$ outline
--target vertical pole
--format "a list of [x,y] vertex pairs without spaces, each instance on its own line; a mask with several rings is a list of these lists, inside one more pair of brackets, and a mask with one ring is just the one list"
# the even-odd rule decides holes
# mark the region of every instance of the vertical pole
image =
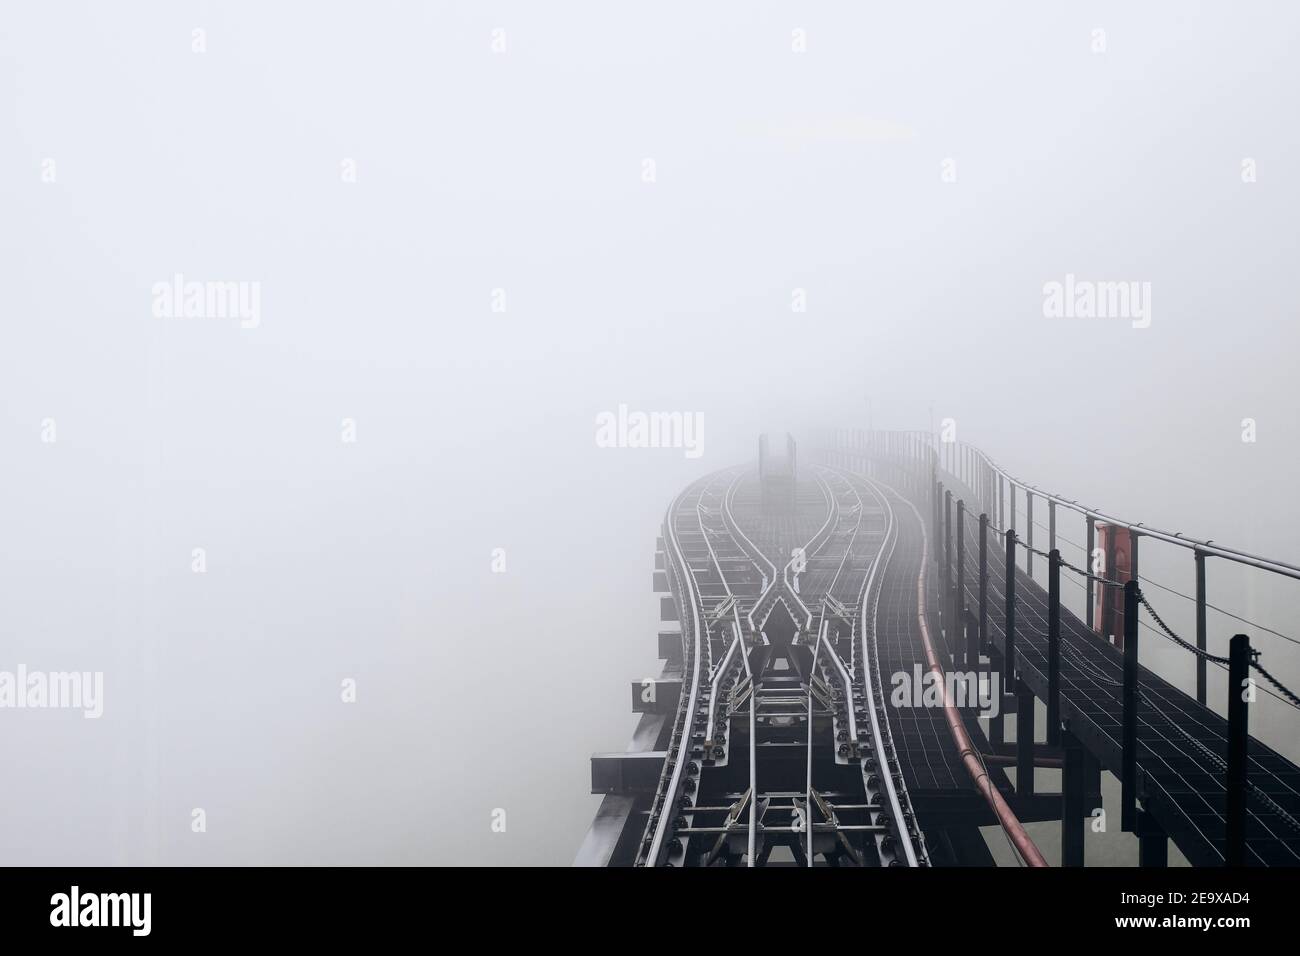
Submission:
[[1004,753],[1005,719],[1006,702],[1012,699],[1008,693],[1008,687],[999,679],[1003,669],[1002,660],[996,649],[990,647],[988,651],[990,658],[989,674],[990,688],[994,689],[993,681],[997,681],[995,698],[997,702],[997,714],[989,719],[988,737],[994,754]]
[[1084,567],[1090,575],[1086,580],[1086,625],[1091,630],[1095,629],[1094,615],[1095,585],[1091,575],[1095,573],[1093,562],[1093,554],[1095,546],[1095,520],[1090,514],[1086,520],[1086,551]]
[[1026,491],[1027,514],[1026,525],[1027,529],[1026,572],[1031,578],[1033,574],[1033,551],[1034,535],[1033,504],[1034,498],[1033,493]]
[[1057,550],[1056,535],[1056,502],[1049,499],[1048,508],[1049,506],[1049,551]]
[[980,655],[978,641],[978,623],[974,613],[968,610],[965,613],[966,646],[965,651],[965,658],[967,670],[977,670],[980,663]]
[[1083,758],[1084,788],[1085,800],[1090,802],[1085,804],[1085,810],[1103,807],[1102,780],[1102,769],[1099,759],[1085,748],[1083,752]]
[[1168,864],[1168,836],[1147,811],[1140,811],[1138,817],[1139,867],[1167,868]]
[[[1205,652],[1207,646],[1206,635],[1206,604],[1207,600],[1205,554],[1198,550],[1194,552],[1196,578],[1196,645],[1200,651]],[[1199,704],[1206,705],[1206,696],[1207,662],[1203,656],[1196,656],[1196,697]]]
[[1248,637],[1242,633],[1231,638],[1229,657],[1228,704],[1227,793],[1225,819],[1225,866],[1244,866],[1246,862],[1246,800],[1248,783],[1247,766],[1248,726],[1247,685],[1251,651]]
[[1125,633],[1122,698],[1123,702],[1121,773],[1121,827],[1124,832],[1134,832],[1136,827],[1137,753],[1138,650],[1137,632],[1138,610],[1138,582],[1133,578],[1124,587]]
[[1008,529],[1005,535],[1005,561],[1006,579],[1004,592],[1005,598],[1005,628],[1003,654],[1003,687],[1010,689],[1015,673],[1015,531]]
[[[1105,586],[1102,591],[1102,632],[1121,649],[1124,636],[1119,624],[1121,602],[1119,593],[1113,587]],[[1117,525],[1103,525],[1106,540],[1103,546],[1105,571],[1103,576],[1109,580],[1119,582],[1119,572],[1117,566]]]
[[987,624],[988,608],[987,592],[988,578],[988,566],[987,543],[989,523],[988,513],[981,513],[979,520],[979,585],[978,638],[981,651],[986,651],[989,645]]
[[1130,530],[1129,534],[1130,540],[1130,576],[1135,581],[1139,580],[1138,557],[1138,543],[1139,533],[1135,530]]
[[940,549],[938,545],[939,534],[942,522],[941,512],[943,497],[943,483],[935,479],[934,487],[932,538],[936,542],[933,550],[935,562],[937,566],[940,560]]
[[1016,517],[1015,486],[1008,482],[1009,499],[1008,522],[1004,524],[1004,528],[1015,531],[1016,527]]
[[1048,695],[1046,704],[1047,712],[1047,743],[1051,746],[1059,746],[1061,737],[1060,718],[1060,560],[1059,551],[1053,549],[1049,555],[1048,609]]
[[[944,555],[945,561],[943,582],[944,586],[943,599],[940,604],[943,613],[947,613],[947,607],[950,600],[952,581],[952,537],[951,532],[952,512],[951,508],[952,494],[950,490],[946,490],[944,502]],[[950,630],[950,621],[944,621],[944,632]]]
[[1084,754],[1082,745],[1078,738],[1067,729],[1063,735],[1063,748],[1061,846],[1062,866],[1079,867],[1084,865],[1085,808],[1084,803]]
[[[956,528],[956,582],[953,597],[953,615],[952,620],[956,629],[953,636],[959,639],[966,605],[966,598],[964,590],[964,548],[965,538],[964,531],[965,505],[964,500],[959,499],[957,503]],[[949,645],[955,660],[957,644]]]
[[1000,478],[997,481],[997,524],[999,528],[1006,528],[1004,486]]
[[1018,796],[1023,797],[1033,796],[1034,790],[1034,743],[1035,699],[1033,693],[1023,681],[1017,681],[1016,739],[1017,751],[1016,766],[1017,770],[1016,789]]

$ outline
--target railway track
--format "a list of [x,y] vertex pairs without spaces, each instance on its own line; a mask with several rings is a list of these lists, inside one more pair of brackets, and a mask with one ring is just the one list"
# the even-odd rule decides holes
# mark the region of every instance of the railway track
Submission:
[[757,477],[751,469],[732,468],[706,476],[684,490],[668,509],[663,532],[668,583],[681,623],[683,681],[664,763],[635,860],[641,866],[793,865],[924,866],[929,859],[895,755],[875,648],[875,618],[883,572],[893,554],[898,532],[890,500],[866,479],[819,465],[800,487],[793,513],[773,517],[758,506]]

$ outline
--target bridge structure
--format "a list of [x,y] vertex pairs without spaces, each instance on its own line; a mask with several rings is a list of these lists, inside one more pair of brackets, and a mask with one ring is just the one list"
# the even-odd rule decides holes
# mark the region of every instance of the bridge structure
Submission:
[[[929,866],[994,864],[982,828],[999,827],[1021,865],[1084,865],[1085,830],[1103,811],[1102,774],[1120,780],[1119,825],[1136,837],[1142,866],[1167,866],[1170,840],[1192,865],[1300,865],[1300,768],[1248,734],[1250,706],[1262,693],[1298,710],[1300,699],[1269,670],[1247,634],[1232,635],[1227,656],[1207,650],[1205,561],[1232,561],[1258,572],[1300,579],[1300,567],[1110,516],[1025,484],[970,444],[938,442],[926,432],[835,431],[817,436],[797,471],[794,440],[775,464],[761,439],[758,465],[732,467],[704,476],[683,490],[669,506],[655,556],[654,587],[661,594],[660,677],[630,684],[638,725],[627,751],[593,755],[591,787],[603,800],[575,863],[602,866]],[[1147,538],[1189,550],[1196,570],[1196,635],[1186,637],[1169,628],[1143,588],[1137,556]],[[1186,694],[1142,662],[1143,631],[1180,646],[1196,671],[1196,692]],[[1057,520],[1083,524],[1078,564],[1062,559]],[[1025,824],[1059,820],[1059,848],[1036,845]],[[1209,667],[1228,671],[1227,695],[1218,707],[1206,697]],[[1061,601],[1062,578],[1083,590],[1082,618]],[[1060,768],[1060,788],[1038,792],[1035,769]]]

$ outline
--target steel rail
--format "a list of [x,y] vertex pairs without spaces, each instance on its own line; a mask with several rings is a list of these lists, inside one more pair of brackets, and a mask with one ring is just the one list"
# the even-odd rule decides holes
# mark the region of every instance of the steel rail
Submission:
[[[864,688],[869,698],[866,702],[871,721],[871,731],[877,764],[894,820],[896,833],[908,866],[917,867],[919,862],[894,780],[895,763],[882,733],[878,713],[878,706],[883,696],[880,680],[877,655],[868,653],[865,626],[860,633],[863,657]],[[886,531],[880,552],[876,555],[869,574],[864,582],[860,604],[859,620],[864,621],[865,603],[880,570],[889,565],[897,540],[897,528],[892,509],[884,498],[876,492],[872,484],[868,482],[870,488],[884,507],[887,519]],[[872,633],[875,635],[879,593],[872,609]],[[893,744],[891,731],[889,743]]]
[[760,572],[759,561],[767,565],[771,575],[764,575],[764,586],[746,614],[751,634],[758,634],[761,626],[754,620],[754,614],[778,583],[778,576],[776,566],[767,556],[747,535],[736,520],[732,509],[736,489],[743,476],[743,472],[732,484],[724,498],[723,507],[723,520],[735,539],[739,539],[742,548],[748,555],[750,560]]
[[743,471],[732,484],[724,497],[723,518],[734,539],[738,537],[753,564],[757,569],[759,560],[768,566],[770,576],[765,576],[766,583],[760,593],[759,601],[777,576],[776,565],[754,543],[746,534],[735,519],[732,508],[735,492],[744,476]]
[[[823,613],[814,655],[815,662],[817,651],[825,644],[828,656],[840,675],[846,698],[852,703],[853,693],[851,676],[840,656],[832,649],[826,636],[828,623]],[[825,590],[825,595],[831,595],[850,554],[862,524],[863,502],[850,482],[834,472],[829,472],[844,481],[848,489],[858,500],[857,519],[843,556],[832,580]],[[858,741],[855,708],[851,706],[847,708],[850,740]]]
[[[730,513],[730,500],[745,473],[742,468],[736,475],[722,495],[722,500],[720,509],[723,517],[724,527],[735,543],[735,532],[732,526],[738,527]],[[712,560],[728,596],[735,599],[735,595],[722,568],[706,530],[705,539]],[[746,552],[746,557],[761,574],[762,570],[754,560],[753,556]],[[697,513],[701,510],[703,494],[697,505]],[[703,528],[703,521],[701,516],[700,523]],[[742,547],[742,551],[747,550]]]
[[858,504],[857,519],[842,557],[832,581],[825,589],[825,596],[833,596],[834,589],[852,552],[852,550],[862,526],[864,504],[850,482],[837,472],[832,472],[832,474],[844,481],[850,492],[858,498]]
[[[711,540],[709,531],[705,529],[702,512],[704,493],[702,493],[696,505],[697,519],[700,525],[711,560],[734,610],[737,599],[721,566]],[[722,509],[725,513],[728,492],[739,482],[743,472],[732,481],[722,496]],[[725,668],[726,661],[730,659],[731,652],[729,649],[722,666],[715,670],[712,683],[715,687],[719,676]],[[711,734],[712,720],[716,696],[711,694],[709,709],[709,725]],[[706,616],[705,628],[711,638],[708,621]],[[724,528],[726,525],[726,520],[724,515]],[[740,636],[737,630],[736,639]]]
[[[852,679],[843,662],[839,656],[830,646],[826,633],[828,622],[823,620],[818,639],[818,645],[825,644],[828,656],[839,674],[845,690],[845,696],[851,705],[853,695],[852,686]],[[854,708],[849,706],[848,711],[849,734],[851,740],[857,741],[857,729]]]
[[[830,490],[829,485],[821,475],[817,473],[816,478],[828,506],[828,516],[818,532],[804,545],[799,550],[803,552],[805,563],[817,554],[829,538],[831,525],[838,522],[839,510],[838,502]],[[806,632],[810,631],[812,622],[812,611],[802,599],[789,577],[795,559],[792,557],[783,567],[782,576],[788,590],[804,614],[805,621],[802,629]]]
[[757,824],[756,809],[758,800],[756,754],[756,709],[757,685],[750,666],[748,649],[742,640],[741,647],[745,671],[750,682],[749,703],[749,767],[750,795],[748,826],[747,867],[756,867],[755,857]]
[[[700,599],[692,571],[681,549],[676,530],[676,515],[682,500],[695,486],[691,485],[680,494],[670,507],[666,523],[666,541],[670,546],[669,558],[686,600],[690,603],[692,627],[692,672],[691,687],[685,708],[680,714],[681,728],[678,734],[677,754],[659,809],[651,845],[646,857],[646,865],[657,866],[669,825],[675,816],[670,807],[680,786],[693,717],[697,706],[702,649],[702,635],[699,610]],[[701,495],[707,486],[701,478]]]
[[[712,735],[715,724],[716,707],[719,696],[718,691],[720,681],[725,676],[738,645],[742,638],[738,620],[735,625],[735,633],[726,653],[718,667],[714,671],[711,680],[711,687],[706,734]],[[737,613],[734,606],[733,613]]]
[[[812,817],[813,773],[813,740],[815,699],[812,682],[816,674],[820,645],[820,641],[814,649],[809,675],[807,705],[808,709],[807,728],[807,768],[805,812],[806,840],[805,859],[807,867],[813,867],[813,821]],[[823,634],[827,623],[823,620]]]

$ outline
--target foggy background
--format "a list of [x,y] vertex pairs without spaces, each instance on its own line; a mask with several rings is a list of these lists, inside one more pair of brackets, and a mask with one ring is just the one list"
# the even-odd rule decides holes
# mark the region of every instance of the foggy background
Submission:
[[[1296,562],[1296,297],[1300,68],[1292,50],[1300,16],[1290,4],[1037,4],[553,3],[10,3],[0,12],[0,316],[0,669],[104,671],[104,717],[63,710],[0,710],[0,864],[395,863],[569,864],[600,800],[589,794],[589,753],[625,749],[632,727],[628,682],[657,673],[652,555],[664,508],[689,480],[754,455],[758,431],[857,426],[924,429],[944,418],[1018,477],[1127,518]],[[153,316],[151,287],[173,277],[261,282],[261,324]],[[1152,320],[1043,318],[1043,286],[1066,277],[1152,283]],[[594,418],[623,404],[634,410],[701,412],[704,450],[597,448]],[[1300,585],[1209,562],[1210,600],[1293,635]],[[1142,548],[1142,573],[1191,593],[1192,556],[1153,543]],[[1297,758],[1296,713],[1265,701],[1252,715],[1252,732]],[[1143,655],[1190,688],[1192,661],[1144,632]],[[1295,646],[1261,635],[1264,664],[1295,685]],[[1191,633],[1185,602],[1151,593],[1171,624]],[[1240,627],[1211,616],[1211,650]],[[192,573],[193,548],[206,549],[207,573]],[[206,811],[207,833],[191,832],[192,809]],[[356,680],[357,702],[340,701],[342,680]],[[491,832],[493,809],[507,811],[507,832]],[[806,290],[807,312],[791,312],[793,289]],[[1257,420],[1257,442],[1241,441],[1245,417]]]

